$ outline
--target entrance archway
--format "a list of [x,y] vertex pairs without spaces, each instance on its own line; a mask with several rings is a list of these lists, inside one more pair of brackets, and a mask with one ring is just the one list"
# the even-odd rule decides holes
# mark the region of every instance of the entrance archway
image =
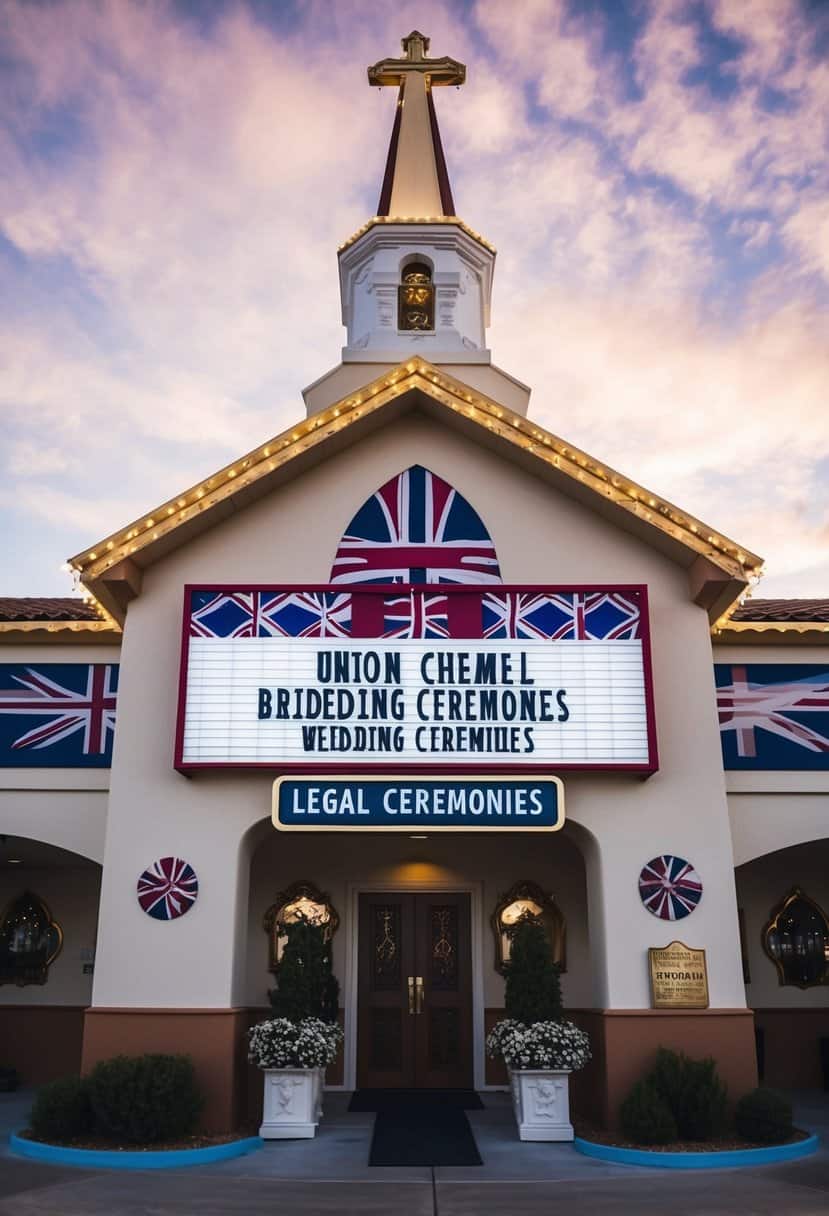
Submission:
[[244,1003],[250,1008],[252,1019],[269,1016],[268,990],[271,985],[268,938],[262,919],[278,894],[304,879],[329,899],[340,921],[332,940],[334,968],[340,984],[340,1005],[345,1034],[344,1059],[329,1070],[327,1085],[352,1090],[358,1083],[360,896],[375,893],[467,895],[470,923],[472,1034],[472,1083],[479,1088],[504,1085],[506,1079],[485,1059],[484,1042],[487,1030],[503,1013],[503,975],[499,970],[491,917],[503,895],[524,879],[532,882],[554,897],[567,925],[567,965],[561,984],[566,1007],[581,1010],[592,1006],[593,982],[591,970],[586,871],[580,848],[568,828],[549,836],[496,834],[418,834],[278,833],[264,823],[251,836],[250,878],[245,959]]

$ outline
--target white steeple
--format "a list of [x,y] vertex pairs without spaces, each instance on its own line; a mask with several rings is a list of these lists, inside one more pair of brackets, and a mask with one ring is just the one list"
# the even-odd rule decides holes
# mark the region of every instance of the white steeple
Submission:
[[466,66],[449,58],[428,58],[429,39],[416,30],[402,40],[404,58],[383,60],[368,69],[369,84],[398,87],[397,105],[377,216],[339,251],[343,321],[348,330],[343,362],[398,361],[416,353],[434,363],[490,363],[485,333],[489,318],[494,249],[456,216],[432,95],[434,87],[464,84]]
[[377,213],[340,248],[338,256],[343,325],[348,331],[341,364],[302,391],[309,414],[313,414],[392,367],[416,355],[442,368],[517,412],[526,414],[531,390],[492,365],[487,343],[495,249],[456,214],[433,101],[433,88],[465,83],[466,66],[448,57],[429,58],[429,39],[416,30],[402,40],[403,58],[383,60],[368,68],[369,85],[397,87],[397,103]]

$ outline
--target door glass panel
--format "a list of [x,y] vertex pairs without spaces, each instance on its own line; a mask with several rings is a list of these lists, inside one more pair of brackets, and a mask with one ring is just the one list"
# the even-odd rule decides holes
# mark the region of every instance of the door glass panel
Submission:
[[401,980],[401,910],[399,904],[383,904],[373,906],[373,946],[371,962],[372,988],[377,991],[395,990],[399,987]]
[[435,905],[431,907],[430,924],[431,937],[430,960],[430,988],[436,991],[456,991],[458,987],[458,956],[459,952],[458,933],[458,909],[456,905]]

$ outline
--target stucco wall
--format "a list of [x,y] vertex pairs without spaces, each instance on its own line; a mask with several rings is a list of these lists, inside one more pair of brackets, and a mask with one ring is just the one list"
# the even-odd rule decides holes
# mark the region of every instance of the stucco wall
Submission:
[[[99,1005],[219,1007],[244,1001],[249,861],[241,840],[246,829],[269,813],[271,774],[180,776],[171,768],[177,702],[182,590],[185,582],[327,582],[337,542],[356,508],[389,477],[417,461],[452,483],[481,513],[497,548],[505,582],[647,583],[649,589],[661,772],[646,781],[605,774],[569,776],[566,781],[569,817],[586,828],[594,843],[588,854],[593,1004],[633,1008],[649,1006],[646,950],[679,934],[643,909],[636,888],[640,867],[657,853],[673,852],[693,861],[705,881],[704,900],[680,933],[686,943],[707,948],[711,1006],[743,1005],[729,828],[716,719],[708,621],[689,600],[685,572],[661,555],[489,450],[420,415],[407,415],[212,530],[146,573],[142,595],[130,606],[122,651],[119,733],[112,778],[95,1001]],[[136,875],[152,860],[172,852],[188,858],[200,875],[200,896],[193,910],[172,925],[152,921],[139,910],[134,895]]]

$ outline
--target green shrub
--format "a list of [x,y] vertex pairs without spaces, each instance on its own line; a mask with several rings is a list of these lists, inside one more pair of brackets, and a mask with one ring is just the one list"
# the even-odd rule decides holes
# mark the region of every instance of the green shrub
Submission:
[[780,1094],[773,1090],[760,1087],[749,1092],[740,1099],[735,1108],[735,1124],[738,1134],[745,1139],[757,1143],[776,1143],[785,1142],[792,1134],[792,1109],[790,1103]]
[[528,1026],[545,1021],[561,1021],[563,1016],[559,966],[553,961],[550,943],[543,925],[537,920],[528,918],[520,920],[510,935],[510,957],[506,972],[505,999],[506,1017]]
[[281,933],[287,940],[275,973],[275,988],[268,993],[276,1017],[284,1017],[295,1023],[307,1018],[317,1018],[332,1025],[338,1021],[339,984],[332,971],[332,948],[323,926],[315,924],[300,915],[296,921],[283,925]]
[[655,1062],[647,1078],[667,1103],[676,1118],[685,1082],[687,1057],[682,1054],[662,1047],[658,1047]]
[[148,1054],[140,1057],[120,1056],[97,1064],[88,1077],[89,1094],[95,1120],[95,1130],[100,1136],[125,1143],[145,1144],[177,1139],[194,1131],[202,1104],[191,1059],[183,1055]]
[[72,1077],[45,1084],[38,1090],[30,1115],[30,1129],[35,1139],[49,1142],[71,1140],[89,1135],[93,1127],[93,1117],[86,1078]]
[[620,1108],[620,1120],[622,1129],[626,1137],[637,1144],[656,1145],[669,1143],[677,1138],[677,1125],[669,1105],[650,1081],[639,1081],[634,1086]]
[[726,1125],[727,1090],[717,1074],[715,1061],[710,1058],[694,1060],[681,1053],[660,1048],[653,1068],[647,1079],[668,1105],[676,1123],[678,1134],[681,1139],[700,1141],[713,1139],[722,1133]]
[[722,1134],[727,1124],[727,1090],[717,1073],[715,1060],[709,1058],[701,1060],[686,1059],[683,1086],[675,1116],[680,1136],[687,1139],[703,1141],[712,1139]]

